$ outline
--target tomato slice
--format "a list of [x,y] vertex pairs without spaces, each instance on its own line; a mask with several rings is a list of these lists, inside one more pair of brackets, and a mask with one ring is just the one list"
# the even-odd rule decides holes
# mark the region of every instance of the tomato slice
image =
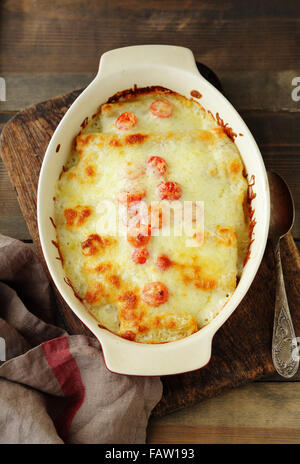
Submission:
[[152,230],[157,229],[161,229],[163,225],[163,208],[158,205],[156,205],[152,204],[154,205],[149,205],[148,209],[149,219],[149,223],[151,227]]
[[138,121],[137,118],[134,113],[128,112],[124,112],[119,116],[115,122],[115,127],[120,130],[130,130],[133,126],[137,124]]
[[163,199],[170,200],[176,200],[180,199],[182,195],[182,191],[181,187],[178,183],[174,182],[162,182],[158,185],[157,192],[159,197],[163,200]]
[[132,192],[124,191],[119,193],[118,198],[118,202],[122,204],[129,204],[135,202],[139,202],[146,196],[146,192],[147,191],[143,190],[139,192]]
[[135,229],[129,229],[127,235],[127,240],[133,247],[138,248],[144,247],[150,240],[151,236],[151,232],[150,227],[144,227],[140,227]]
[[160,255],[157,259],[156,264],[159,270],[164,271],[168,269],[171,265],[172,263],[168,256],[166,255]]
[[151,306],[158,306],[165,303],[168,299],[169,295],[168,288],[163,283],[159,282],[150,282],[145,285],[142,291],[142,298],[145,303]]
[[147,164],[150,172],[157,175],[162,176],[166,173],[167,168],[167,164],[165,160],[162,158],[158,156],[153,156],[148,159]]
[[132,254],[132,259],[135,264],[144,264],[147,260],[149,256],[149,253],[147,249],[145,248],[138,248],[134,250]]
[[173,107],[172,103],[166,100],[155,100],[150,106],[150,112],[155,116],[159,118],[168,118],[172,115],[173,111]]
[[120,218],[124,226],[129,227],[127,228],[133,229],[139,227],[146,227],[149,221],[148,210],[147,206],[144,202],[138,201],[133,202],[124,204],[120,204],[119,211]]

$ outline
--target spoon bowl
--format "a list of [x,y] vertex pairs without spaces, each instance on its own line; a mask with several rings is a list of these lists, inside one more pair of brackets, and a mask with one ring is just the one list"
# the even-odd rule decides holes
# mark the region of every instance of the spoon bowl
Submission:
[[268,177],[270,193],[271,209],[269,232],[269,238],[276,241],[281,238],[290,231],[294,223],[295,215],[295,211],[293,199],[289,188],[283,179],[279,175],[274,172],[268,171]]

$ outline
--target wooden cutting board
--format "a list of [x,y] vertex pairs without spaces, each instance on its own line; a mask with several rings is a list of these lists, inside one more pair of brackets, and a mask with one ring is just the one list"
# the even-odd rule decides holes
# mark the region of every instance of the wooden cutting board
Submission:
[[[162,400],[153,411],[153,416],[160,416],[217,394],[227,388],[231,388],[261,377],[275,373],[271,357],[271,343],[275,292],[274,265],[272,252],[268,244],[262,264],[255,279],[245,298],[230,318],[221,328],[214,337],[211,362],[204,368],[187,374],[163,377],[164,391]],[[19,204],[35,246],[42,257],[38,234],[36,211],[36,196],[39,173],[46,148],[54,130],[64,114],[81,91],[79,90],[50,100],[31,107],[16,115],[3,129],[0,141],[0,152],[18,197]],[[281,242],[282,258],[288,297],[295,328],[296,336],[300,336],[300,258],[292,237],[289,233]],[[55,288],[59,304],[58,310],[63,316],[70,333],[82,333],[93,336],[73,313]],[[211,72],[203,67],[202,73],[218,87],[219,83]]]

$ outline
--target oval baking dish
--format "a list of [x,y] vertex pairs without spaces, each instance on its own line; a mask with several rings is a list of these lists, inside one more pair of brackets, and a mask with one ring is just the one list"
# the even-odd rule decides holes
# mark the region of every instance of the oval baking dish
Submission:
[[[213,336],[219,328],[238,306],[252,282],[262,259],[266,244],[269,224],[270,205],[268,184],[266,172],[260,152],[248,128],[235,110],[222,94],[218,91],[199,74],[192,51],[181,47],[156,45],[130,47],[113,50],[102,55],[98,72],[94,80],[76,100],[62,119],[52,137],[45,155],[39,179],[37,208],[38,212],[38,224],[41,244],[48,267],[55,284],[65,300],[74,312],[100,341],[107,368],[116,373],[131,375],[165,375],[176,374],[201,368],[209,362]],[[91,316],[66,282],[64,271],[57,257],[57,251],[51,242],[57,238],[49,218],[54,216],[54,204],[53,200],[55,184],[69,155],[74,137],[78,134],[82,121],[96,113],[98,106],[107,101],[109,97],[122,90],[135,87],[163,86],[191,99],[191,91],[196,96],[201,95],[201,105],[214,115],[218,114],[239,135],[235,142],[241,154],[249,179],[254,175],[256,196],[252,202],[256,222],[250,256],[244,268],[235,292],[219,314],[206,326],[187,338],[164,344],[141,344],[121,338],[105,329],[99,327],[97,321]],[[60,145],[59,154],[55,149]]]

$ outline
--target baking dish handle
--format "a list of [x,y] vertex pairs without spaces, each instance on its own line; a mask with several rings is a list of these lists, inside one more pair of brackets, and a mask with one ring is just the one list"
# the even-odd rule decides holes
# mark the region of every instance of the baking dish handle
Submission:
[[138,344],[115,336],[104,329],[101,329],[101,333],[97,334],[101,345],[106,366],[110,371],[121,374],[143,376],[149,376],[172,375],[192,371],[203,367],[210,361],[213,335],[209,329],[207,335],[199,337],[200,333],[195,334],[187,338],[170,343],[161,345]]
[[130,68],[145,66],[156,66],[156,65],[175,68],[191,72],[199,76],[199,72],[196,65],[194,55],[190,49],[183,47],[167,45],[136,45],[138,46],[133,46],[115,49],[107,52],[102,55],[100,61],[98,75],[105,77],[109,75],[127,70]]

